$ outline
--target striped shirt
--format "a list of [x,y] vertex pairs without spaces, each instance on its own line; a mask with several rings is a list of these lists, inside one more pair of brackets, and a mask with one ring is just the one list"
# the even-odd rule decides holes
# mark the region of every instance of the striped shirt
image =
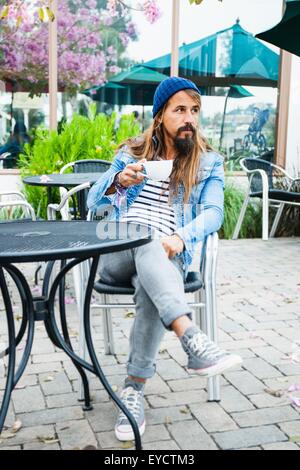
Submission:
[[169,235],[173,234],[176,229],[174,209],[169,204],[169,186],[170,178],[164,181],[153,181],[149,179],[142,190],[134,202],[130,207],[126,215],[120,220],[123,222],[131,223],[136,223],[149,226],[154,229],[159,233],[159,236]]

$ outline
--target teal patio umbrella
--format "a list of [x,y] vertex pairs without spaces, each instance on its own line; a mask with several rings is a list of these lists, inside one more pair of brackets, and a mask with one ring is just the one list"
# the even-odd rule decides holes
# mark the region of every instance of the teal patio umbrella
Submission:
[[107,83],[99,85],[94,86],[81,92],[95,101],[99,101],[104,102],[111,104],[127,104],[126,99],[126,89],[122,86],[115,83],[107,82]]
[[263,40],[268,42],[278,47],[296,55],[300,57],[300,0],[286,0],[286,8],[282,19],[279,24],[268,30],[264,32],[257,34],[256,37]]
[[244,98],[253,96],[253,94],[251,93],[243,87],[238,85],[233,85],[229,88],[225,101],[223,115],[220,134],[219,146],[219,150],[221,150],[222,146],[223,139],[224,133],[224,129],[226,113],[228,98]]
[[[223,87],[234,85],[263,86],[277,87],[279,60],[279,56],[257,39],[250,33],[242,28],[238,21],[231,27],[189,44],[182,45],[179,49],[179,75],[193,80],[198,86]],[[165,74],[170,75],[171,53],[143,63],[143,65]]]
[[153,99],[156,88],[160,82],[168,77],[165,75],[145,67],[141,66],[135,66],[110,78],[109,82],[98,86],[94,86],[82,92],[96,101],[101,101],[116,105],[134,105],[149,106],[153,104]]
[[158,85],[160,82],[169,77],[161,73],[156,71],[142,65],[132,66],[131,68],[120,73],[110,78],[109,82],[117,83],[123,85],[141,83],[149,85]]

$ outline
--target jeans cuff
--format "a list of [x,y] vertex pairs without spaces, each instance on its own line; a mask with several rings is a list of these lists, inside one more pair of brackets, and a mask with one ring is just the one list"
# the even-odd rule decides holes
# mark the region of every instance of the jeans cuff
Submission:
[[179,309],[177,305],[177,308],[172,309],[168,309],[168,312],[160,315],[161,320],[167,330],[172,331],[171,325],[174,321],[182,316],[188,316],[191,321],[193,320],[193,312],[187,307],[179,307]]
[[137,367],[132,364],[129,361],[127,364],[127,372],[128,376],[139,377],[137,378],[146,379],[152,378],[155,375],[156,371],[156,366],[154,365],[150,367],[140,368],[142,367]]

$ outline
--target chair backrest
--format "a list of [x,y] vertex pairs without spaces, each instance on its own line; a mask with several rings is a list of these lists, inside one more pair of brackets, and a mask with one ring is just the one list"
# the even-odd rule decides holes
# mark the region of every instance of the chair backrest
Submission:
[[263,160],[267,161],[271,163],[273,163],[274,159],[274,148],[273,150],[269,150],[260,155],[260,159]]
[[34,221],[36,220],[35,212],[33,208],[26,200],[19,198],[13,199],[8,199],[4,201],[0,201],[0,222],[15,221],[25,219],[30,219]]
[[20,150],[12,150],[9,152],[5,153],[0,156],[2,161],[3,165],[2,165],[4,169],[10,169],[17,168],[17,164],[19,155],[21,152]]
[[[258,158],[243,158],[240,163],[242,168],[246,171],[257,170],[257,169],[262,170],[267,174],[269,185],[269,189],[272,189],[274,187],[273,182],[273,176],[277,171],[276,167],[269,162]],[[253,194],[253,192],[261,192],[263,189],[263,184],[261,176],[259,173],[253,175],[247,172],[248,179],[252,181],[251,182],[250,190]]]
[[73,172],[76,173],[81,173],[104,172],[108,170],[111,164],[111,162],[105,160],[101,160],[100,159],[96,160],[81,160],[74,162]]
[[10,152],[6,152],[0,155],[0,169],[4,168],[2,169],[12,168],[13,163],[12,160],[13,158]]
[[108,170],[111,164],[111,162],[105,160],[95,159],[86,159],[82,160],[78,160],[67,164],[63,167],[61,168],[60,173],[65,173],[68,168],[72,169],[73,173],[91,173],[98,172],[103,173]]
[[21,200],[26,201],[25,195],[18,191],[0,191],[0,202],[4,202],[14,200]]
[[55,220],[58,212],[60,213],[62,220],[66,221],[72,219],[69,210],[69,200],[77,193],[81,191],[87,190],[90,188],[90,184],[87,182],[73,188],[69,191],[65,190],[65,194],[63,195],[59,204],[54,204],[52,203],[47,206],[47,216],[48,220]]

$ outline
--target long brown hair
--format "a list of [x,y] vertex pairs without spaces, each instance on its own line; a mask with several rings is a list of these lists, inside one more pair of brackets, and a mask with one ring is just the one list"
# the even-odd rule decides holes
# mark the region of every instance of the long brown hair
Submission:
[[[191,153],[188,157],[175,159],[173,169],[170,178],[170,194],[176,195],[178,192],[179,184],[182,183],[185,191],[184,198],[185,204],[188,200],[193,186],[197,183],[196,179],[200,161],[201,155],[205,152],[213,149],[197,127],[195,135],[195,144]],[[124,142],[120,147],[127,145],[127,150],[134,158],[141,159],[154,160],[162,158],[166,155],[166,148],[164,136],[164,131],[162,121],[163,115],[168,104],[168,101],[162,109],[158,112],[149,128],[141,135],[135,138],[131,138]],[[201,110],[201,99],[200,94],[190,88],[184,90],[195,102]]]

